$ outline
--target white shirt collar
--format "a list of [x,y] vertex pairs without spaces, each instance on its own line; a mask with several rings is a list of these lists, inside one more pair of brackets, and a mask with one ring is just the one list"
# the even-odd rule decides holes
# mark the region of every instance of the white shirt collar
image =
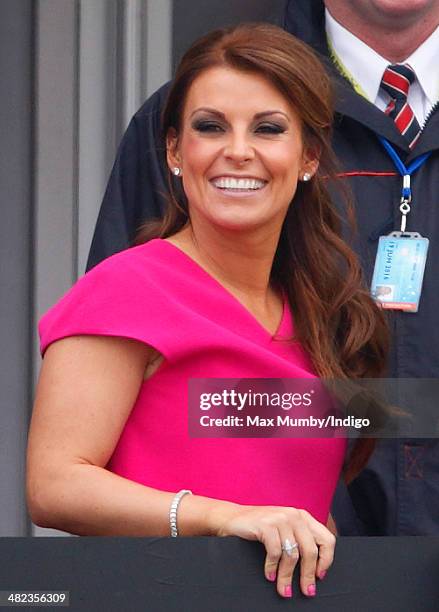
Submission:
[[416,76],[423,91],[432,106],[439,100],[439,65],[438,61],[439,55],[439,26],[430,36],[430,37],[421,44],[404,63],[408,63],[412,67],[415,72]]
[[343,66],[361,87],[370,102],[375,103],[383,74],[389,62],[369,47],[362,41],[337,22],[326,8],[326,32],[336,57],[341,61]]
[[[336,21],[326,8],[326,33],[336,55],[348,72],[360,86],[369,100],[373,103],[377,101],[381,80],[385,69],[390,63]],[[431,107],[439,100],[439,68],[437,60],[439,56],[439,26],[422,45],[408,58],[403,63],[408,63],[414,70],[419,83]]]

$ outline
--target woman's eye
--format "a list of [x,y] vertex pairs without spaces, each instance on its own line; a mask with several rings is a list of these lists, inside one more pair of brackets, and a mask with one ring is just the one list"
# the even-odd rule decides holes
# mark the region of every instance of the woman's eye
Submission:
[[256,132],[266,134],[280,134],[285,132],[285,130],[284,126],[278,124],[270,123],[263,123],[265,124],[261,124],[256,128]]
[[222,126],[219,124],[215,122],[211,121],[200,121],[193,124],[193,128],[197,131],[204,133],[209,132],[220,132],[224,131]]

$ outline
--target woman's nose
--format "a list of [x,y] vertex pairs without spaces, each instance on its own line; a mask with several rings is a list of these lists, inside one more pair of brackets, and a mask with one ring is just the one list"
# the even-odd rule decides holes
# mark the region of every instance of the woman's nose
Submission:
[[229,141],[226,146],[224,152],[225,157],[236,163],[243,163],[254,158],[255,153],[247,135],[237,133],[232,135],[231,134]]

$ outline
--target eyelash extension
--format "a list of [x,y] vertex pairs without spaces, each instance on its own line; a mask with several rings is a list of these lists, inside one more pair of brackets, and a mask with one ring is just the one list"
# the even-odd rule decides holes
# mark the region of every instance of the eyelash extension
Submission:
[[[194,122],[192,127],[197,131],[204,133],[210,132],[212,133],[225,131],[224,127],[218,123],[213,121],[203,120]],[[283,126],[273,123],[265,123],[259,125],[255,128],[255,132],[265,134],[272,135],[284,133],[286,130]]]
[[192,127],[196,130],[203,133],[204,132],[216,132],[223,131],[223,129],[221,125],[215,122],[211,121],[198,121],[194,123]]
[[285,132],[286,131],[284,127],[278,124],[270,123],[266,123],[259,125],[256,129],[257,132],[260,132],[270,134],[280,134]]

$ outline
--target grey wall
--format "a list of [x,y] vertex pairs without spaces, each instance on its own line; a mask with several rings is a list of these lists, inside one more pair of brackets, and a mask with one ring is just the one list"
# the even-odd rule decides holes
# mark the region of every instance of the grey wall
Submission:
[[267,21],[273,23],[278,23],[285,4],[285,0],[173,0],[173,65],[175,66],[188,46],[197,38],[212,29],[229,26],[245,21]]
[[0,151],[0,342],[0,536],[53,535],[61,533],[35,528],[28,521],[24,498],[24,458],[33,391],[40,367],[36,323],[40,316],[83,273],[96,218],[118,142],[130,118],[145,98],[170,77],[173,63],[194,39],[213,28],[245,21],[276,21],[285,0],[0,0],[0,114],[1,128]]
[[0,234],[0,345],[1,349],[0,386],[0,535],[26,535],[28,531],[24,502],[23,488],[25,439],[30,405],[29,399],[31,362],[31,288],[30,259],[32,248],[31,228],[33,215],[31,154],[32,150],[32,48],[33,44],[31,0],[2,0],[0,6],[0,120],[1,124],[0,171],[0,203],[1,211]]

